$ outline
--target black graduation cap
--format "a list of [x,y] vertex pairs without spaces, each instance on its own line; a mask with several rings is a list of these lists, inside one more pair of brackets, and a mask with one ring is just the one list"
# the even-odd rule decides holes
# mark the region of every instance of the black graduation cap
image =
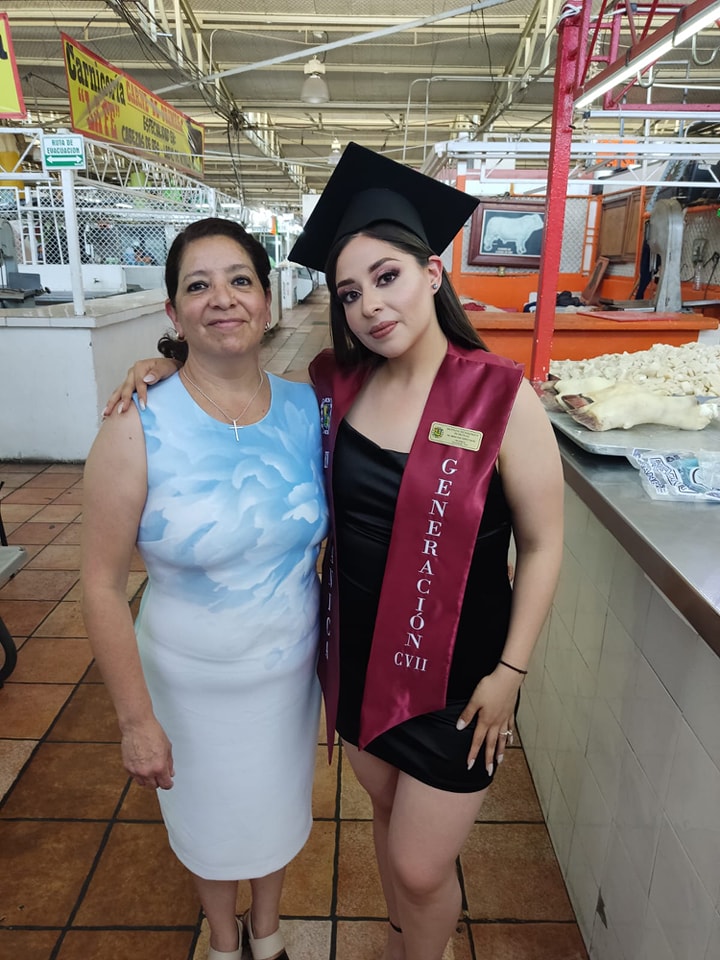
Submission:
[[379,221],[392,221],[404,225],[425,241],[435,253],[440,254],[452,240],[478,204],[479,200],[351,141],[346,148],[308,220],[289,254],[289,260],[320,271],[324,270],[328,254],[336,240]]

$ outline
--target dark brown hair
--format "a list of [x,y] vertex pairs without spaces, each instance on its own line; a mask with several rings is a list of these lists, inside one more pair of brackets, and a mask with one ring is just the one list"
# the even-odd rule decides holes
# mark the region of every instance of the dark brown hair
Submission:
[[[236,242],[249,256],[260,283],[265,291],[270,289],[270,263],[268,255],[262,244],[239,224],[232,220],[212,217],[193,222],[176,236],[169,250],[165,267],[165,283],[169,301],[174,307],[178,287],[181,260],[188,246],[197,240],[209,237],[224,236]],[[188,354],[187,343],[168,333],[161,337],[158,343],[158,350],[164,356],[184,363]]]
[[[336,275],[337,261],[343,249],[353,237],[364,235],[386,242],[413,257],[421,267],[425,267],[433,251],[413,231],[393,222],[377,222],[355,233],[343,237],[334,244],[329,253],[325,273],[330,296],[330,322],[332,341],[336,359],[341,367],[350,368],[377,363],[382,359],[360,342],[350,329],[346,321],[344,307],[337,294]],[[468,349],[488,349],[473,327],[452,286],[445,270],[443,269],[441,285],[434,297],[436,314],[440,328],[450,342]]]

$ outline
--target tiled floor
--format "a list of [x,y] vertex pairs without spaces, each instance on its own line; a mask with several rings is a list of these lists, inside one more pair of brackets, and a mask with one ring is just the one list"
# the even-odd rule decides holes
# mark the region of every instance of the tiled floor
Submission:
[[[26,546],[30,559],[0,590],[0,613],[19,646],[17,668],[0,692],[0,826],[0,960],[206,960],[207,938],[190,880],[169,851],[154,795],[131,785],[120,764],[118,733],[111,704],[93,662],[80,614],[78,581],[82,464],[0,463],[2,514],[10,544]],[[511,748],[459,861],[465,906],[446,960],[584,960],[586,955],[544,823],[521,747]],[[289,868],[282,907],[291,960],[372,960],[379,956],[385,933],[383,901],[374,865],[369,805],[340,750],[329,768],[321,739],[318,746],[313,829],[309,842]],[[307,362],[326,342],[326,300],[323,291],[288,313],[265,347],[265,368],[302,377]],[[128,601],[135,607],[146,579],[138,559],[128,581]],[[239,909],[248,903],[247,885],[242,885]]]

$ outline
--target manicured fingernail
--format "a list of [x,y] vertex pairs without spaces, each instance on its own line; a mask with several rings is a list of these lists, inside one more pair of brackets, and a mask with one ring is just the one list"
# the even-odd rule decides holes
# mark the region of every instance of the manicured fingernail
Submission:
[[464,729],[467,725],[466,721],[465,721],[461,718],[457,721],[456,725],[456,729],[460,731]]
[[492,776],[494,768],[494,766],[491,762],[486,768],[487,772],[489,776]]
[[475,759],[473,759],[469,761],[467,765],[467,769],[468,771],[472,769],[475,763]]
[[496,757],[496,761],[498,765],[502,763],[504,758],[504,754],[498,754]]
[[148,374],[143,377],[143,382],[148,383],[152,383],[156,380],[155,375],[151,374]]
[[146,404],[144,400],[140,399],[139,402],[140,409],[144,412],[146,408]]

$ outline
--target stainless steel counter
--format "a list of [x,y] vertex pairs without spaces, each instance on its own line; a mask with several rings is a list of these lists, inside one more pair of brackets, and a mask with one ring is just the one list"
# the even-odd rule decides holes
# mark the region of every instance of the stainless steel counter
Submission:
[[642,488],[638,473],[624,457],[604,456],[588,453],[556,431],[562,456],[566,482],[588,506],[667,598],[683,615],[720,657],[720,504],[658,502],[651,499]]

